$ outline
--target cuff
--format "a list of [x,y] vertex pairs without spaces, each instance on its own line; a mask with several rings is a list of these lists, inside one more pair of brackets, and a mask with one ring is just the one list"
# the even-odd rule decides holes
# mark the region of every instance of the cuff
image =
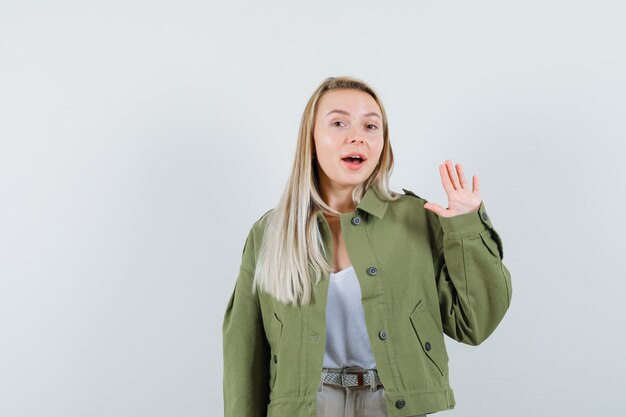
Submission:
[[439,217],[440,222],[445,236],[457,238],[479,233],[482,231],[489,229],[493,229],[490,218],[487,214],[483,200],[481,203],[477,211],[449,217]]

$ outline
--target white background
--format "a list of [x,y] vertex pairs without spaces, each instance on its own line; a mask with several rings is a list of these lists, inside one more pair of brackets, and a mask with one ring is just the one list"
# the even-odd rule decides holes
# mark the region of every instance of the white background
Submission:
[[0,8],[0,413],[3,417],[222,416],[222,318],[237,274],[245,237],[253,222],[277,203],[291,167],[302,109],[312,92],[326,76],[351,75],[367,81],[380,93],[389,115],[391,140],[396,160],[392,189],[408,188],[428,200],[447,206],[437,167],[447,158],[463,163],[467,177],[478,174],[485,206],[504,242],[504,261],[513,276],[512,306],[493,336],[476,348],[446,338],[457,407],[442,416],[619,416],[623,411],[626,340],[624,326],[624,157],[626,134],[626,6],[621,1],[272,1],[224,2],[132,0],[97,2],[63,1],[3,2]]

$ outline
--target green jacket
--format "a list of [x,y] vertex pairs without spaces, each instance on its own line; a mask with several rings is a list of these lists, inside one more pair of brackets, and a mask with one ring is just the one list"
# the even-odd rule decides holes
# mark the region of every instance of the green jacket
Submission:
[[[482,203],[477,211],[444,219],[423,207],[426,200],[407,190],[395,203],[382,200],[374,188],[369,188],[354,212],[341,214],[341,227],[349,257],[359,280],[368,333],[378,372],[387,393],[387,406],[390,417],[403,417],[455,408],[455,397],[449,383],[448,357],[443,334],[468,345],[478,345],[490,336],[502,319],[510,304],[512,291],[510,273],[502,262],[503,252],[501,239],[494,229]],[[226,417],[316,417],[316,395],[320,380],[325,348],[325,315],[329,280],[327,274],[314,288],[312,304],[302,306],[282,304],[263,291],[251,292],[253,275],[267,216],[270,210],[254,223],[245,242],[240,269],[223,321],[223,367],[224,408]],[[331,249],[333,244],[328,223],[319,210],[317,216],[326,247]],[[332,266],[332,249],[327,260]]]

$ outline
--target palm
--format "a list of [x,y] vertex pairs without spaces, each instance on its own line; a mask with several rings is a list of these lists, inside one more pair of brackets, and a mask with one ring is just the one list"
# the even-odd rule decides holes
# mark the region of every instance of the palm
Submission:
[[448,207],[447,209],[437,204],[428,202],[424,204],[424,207],[434,212],[441,217],[450,217],[477,211],[482,201],[479,192],[478,176],[473,175],[473,187],[471,192],[468,188],[468,185],[460,163],[456,164],[456,172],[451,160],[447,159],[443,165],[442,163],[439,167],[440,174],[443,186],[448,198]]

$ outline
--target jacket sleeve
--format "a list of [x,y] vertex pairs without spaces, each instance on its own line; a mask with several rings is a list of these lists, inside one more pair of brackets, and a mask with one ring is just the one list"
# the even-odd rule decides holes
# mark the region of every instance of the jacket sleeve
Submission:
[[500,237],[493,227],[485,209],[483,201],[478,210],[473,212],[451,217],[440,217],[430,210],[426,210],[431,236],[434,266],[443,330],[450,337],[460,342],[470,345],[478,345],[488,338],[503,318],[510,304],[512,292],[510,272],[502,262],[503,256],[503,247]]
[[254,239],[252,229],[246,240],[242,256],[242,260],[235,286],[226,308],[222,329],[223,337],[223,379],[224,417],[266,417],[269,398],[269,367],[270,349],[265,334],[258,295],[258,291],[252,294],[252,284],[255,266]]

